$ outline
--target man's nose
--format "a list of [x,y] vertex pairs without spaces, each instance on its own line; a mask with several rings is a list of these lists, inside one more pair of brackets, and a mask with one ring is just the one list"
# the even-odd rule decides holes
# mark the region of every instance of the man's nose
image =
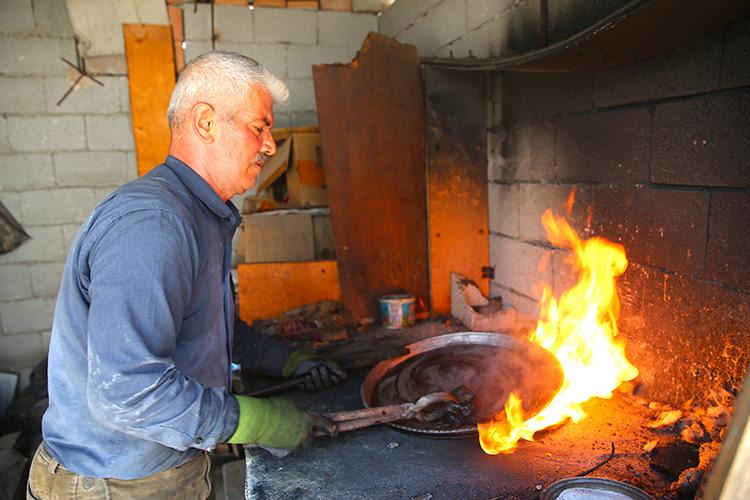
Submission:
[[275,155],[276,151],[276,144],[270,131],[266,129],[263,134],[263,143],[261,148],[261,152],[269,156]]

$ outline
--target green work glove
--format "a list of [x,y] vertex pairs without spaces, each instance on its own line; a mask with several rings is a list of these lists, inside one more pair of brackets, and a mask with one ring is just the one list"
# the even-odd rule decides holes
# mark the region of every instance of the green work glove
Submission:
[[291,451],[299,447],[307,439],[313,435],[328,434],[333,433],[333,424],[326,418],[319,415],[305,412],[295,407],[293,403],[285,398],[274,398],[264,399],[241,396],[235,396],[239,405],[239,419],[237,429],[227,442],[235,444],[256,444],[269,448],[285,449]]
[[293,377],[304,377],[304,388],[308,391],[318,391],[339,383],[347,377],[347,372],[336,363],[310,352],[296,350],[291,353],[288,358],[283,367],[282,374],[285,378]]

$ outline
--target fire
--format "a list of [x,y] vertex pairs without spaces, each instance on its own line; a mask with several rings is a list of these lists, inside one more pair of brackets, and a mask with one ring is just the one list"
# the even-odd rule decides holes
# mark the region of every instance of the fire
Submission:
[[623,341],[616,338],[620,304],[616,289],[616,280],[627,268],[628,262],[624,248],[620,245],[601,238],[581,239],[563,217],[555,216],[549,208],[542,216],[542,223],[551,244],[572,250],[570,263],[578,274],[578,282],[556,300],[548,286],[543,291],[537,328],[529,334],[529,339],[555,355],[562,367],[564,375],[562,386],[548,405],[538,413],[528,418],[524,418],[521,400],[517,393],[511,393],[505,405],[505,410],[489,421],[478,425],[481,446],[487,454],[512,453],[521,439],[532,441],[536,432],[569,419],[578,423],[586,414],[580,405],[593,397],[610,398],[613,391],[623,382],[634,379],[639,372],[626,358]]

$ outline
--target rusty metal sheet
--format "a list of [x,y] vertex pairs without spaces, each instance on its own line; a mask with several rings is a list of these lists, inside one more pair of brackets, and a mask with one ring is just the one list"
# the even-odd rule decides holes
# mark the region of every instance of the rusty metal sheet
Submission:
[[377,317],[377,296],[395,293],[409,293],[427,301],[426,195],[424,149],[424,111],[420,70],[416,48],[371,32],[352,64],[316,65],[313,70],[325,173],[329,195],[335,250],[338,263],[344,304],[357,315]]
[[452,71],[426,66],[424,72],[427,137],[429,256],[431,307],[432,314],[450,314],[450,272],[457,272],[475,282],[486,296],[489,292],[489,279],[482,279],[482,267],[489,265],[486,123],[486,75],[482,73]]

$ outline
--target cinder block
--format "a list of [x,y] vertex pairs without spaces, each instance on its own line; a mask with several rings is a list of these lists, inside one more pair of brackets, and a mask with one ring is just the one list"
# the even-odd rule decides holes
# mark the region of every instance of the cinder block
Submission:
[[[81,227],[81,224],[67,224],[61,226],[62,236],[61,240],[62,244],[63,254],[67,255],[71,246]],[[101,198],[97,199],[97,203],[101,201]]]
[[8,264],[6,265],[0,265],[0,301],[5,301],[23,299],[28,298],[32,296],[32,291],[29,270],[29,266],[18,264]]
[[552,1],[548,5],[549,33],[550,43],[560,41],[586,29],[612,14],[624,5],[628,3],[627,0],[599,0],[591,2],[567,1]]
[[236,52],[247,56],[255,60],[264,66],[276,76],[280,78],[287,76],[286,67],[286,54],[287,48],[286,44],[267,44],[221,42],[217,44],[217,49]]
[[312,111],[303,111],[301,112],[296,112],[292,113],[291,118],[291,126],[293,127],[318,126],[318,117],[316,112]]
[[[0,264],[26,262],[51,262],[62,261],[64,257],[61,244],[61,230],[59,226],[42,226],[38,227],[26,226],[24,228],[31,238],[14,251],[4,254],[0,254]],[[6,204],[6,194],[2,194],[2,202]],[[12,213],[17,219],[19,213]]]
[[490,31],[489,27],[483,27],[462,35],[459,39],[448,45],[441,48],[437,54],[439,57],[450,58],[477,58],[479,59],[488,58],[490,54]]
[[47,351],[44,347],[41,333],[35,331],[35,333],[15,335],[0,335],[0,364],[7,369],[16,370],[32,367],[47,356]]
[[51,156],[39,154],[18,154],[16,155],[0,155],[0,190],[19,190],[50,187],[54,186],[55,182]]
[[352,12],[369,12],[377,14],[381,12],[385,7],[384,0],[353,0],[352,5]]
[[[284,128],[288,128],[292,127],[291,113],[285,112],[274,112],[274,128],[277,129]],[[285,107],[281,109],[286,109]],[[239,209],[240,208],[238,204]]]
[[622,110],[600,111],[585,114],[563,115],[558,122],[556,157],[557,180],[578,182],[582,181],[606,183],[633,183],[649,181],[649,166],[651,119],[649,111],[644,108],[631,108]]
[[488,190],[489,201],[488,205],[489,213],[489,232],[501,234],[512,237],[519,237],[519,216],[520,198],[518,185],[489,183]]
[[318,40],[320,44],[328,43],[332,44],[346,42],[361,44],[369,32],[378,32],[377,17],[373,14],[351,13],[344,12],[322,11],[318,15]]
[[83,187],[106,186],[118,186],[128,181],[126,152],[96,152],[86,151],[82,152],[59,153],[54,155],[55,175],[57,182],[60,186],[79,186]]
[[750,246],[750,234],[747,230],[747,214],[750,214],[750,194],[737,192],[719,192],[711,194],[711,209],[709,224],[705,275],[710,279],[729,284],[747,291],[750,290],[750,268],[747,264],[747,250]]
[[10,151],[9,133],[7,124],[7,120],[4,115],[0,115],[0,153],[6,153]]
[[502,148],[499,153],[504,159],[497,179],[506,182],[522,180],[523,181],[553,181],[555,177],[555,126],[550,122],[546,121],[531,124],[519,125],[510,129],[502,137]]
[[540,0],[526,0],[515,5],[507,11],[502,12],[488,23],[491,34],[491,42],[490,47],[491,55],[499,57],[526,52],[542,46],[542,40],[540,34],[541,19],[540,14]]
[[[192,3],[183,4],[184,35],[187,40],[211,40],[211,31],[210,8],[210,4],[197,4],[197,11],[194,12],[196,6]],[[214,8],[219,7],[214,5]]]
[[520,294],[514,292],[491,281],[490,288],[490,293],[491,297],[502,297],[503,301],[503,307],[506,308],[512,307],[516,309],[522,317],[523,320],[533,321],[533,319],[538,317],[538,312],[539,306],[538,302]]
[[72,223],[82,223],[96,205],[91,189],[85,188],[68,188],[64,189],[33,191],[27,191],[23,193],[23,204],[22,211],[25,224],[34,225],[46,225]]
[[580,277],[579,271],[575,267],[576,258],[573,252],[569,250],[558,250],[553,252],[551,259],[551,263],[553,271],[553,278],[554,282],[551,291],[558,301],[568,290],[576,285]]
[[708,193],[644,188],[614,188],[598,188],[593,195],[593,233],[624,245],[631,261],[677,272],[701,273],[703,269],[707,234],[708,204]]
[[378,18],[378,27],[381,34],[391,37],[396,36],[415,21],[417,17],[417,0],[398,0],[387,7]]
[[21,224],[24,224],[22,211],[23,205],[23,197],[22,192],[10,192],[6,191],[4,192],[0,192],[0,200],[13,217]]
[[254,40],[253,33],[253,11],[251,11],[245,6],[215,5],[215,18],[214,23],[216,32],[219,40],[230,42],[248,42]]
[[129,86],[129,82],[127,77],[116,77],[114,78],[117,82],[119,99],[120,99],[120,112],[130,114],[130,101]]
[[37,33],[44,36],[73,37],[74,33],[69,17],[67,8],[64,0],[33,0],[35,29]]
[[37,332],[51,328],[55,304],[55,300],[50,298],[35,298],[31,299],[0,303],[0,318],[2,318],[3,327],[3,331],[6,335],[10,335],[29,332]]
[[[520,237],[526,240],[545,242],[549,240],[541,222],[541,217],[546,210],[550,209],[557,215],[564,216],[573,228],[583,237],[590,235],[588,220],[592,197],[591,188],[584,186],[576,186],[556,184],[519,184],[520,207],[519,212],[519,229]],[[572,211],[569,215],[565,206],[573,190],[575,200]]]
[[402,31],[395,37],[399,42],[416,46],[419,55],[424,56],[433,55],[434,48],[429,27],[429,21],[424,17],[420,17],[412,24]]
[[101,114],[119,113],[121,107],[120,94],[121,78],[115,77],[97,77],[97,79],[105,85],[101,86],[94,82],[84,78],[58,107],[57,103],[60,99],[69,89],[72,83],[68,78],[56,77],[49,77],[44,79],[46,107],[48,113],[57,114],[76,114],[80,113]]
[[551,286],[553,279],[552,267],[549,263],[551,251],[543,247],[497,235],[490,235],[490,255],[491,265],[495,267],[495,283],[533,299],[539,299],[545,285]]
[[196,57],[204,53],[208,52],[212,50],[211,41],[189,39],[191,40],[186,40],[185,54],[185,58],[186,62],[189,62]]
[[93,188],[93,200],[95,200],[95,205],[97,205],[104,199],[112,193],[118,187],[114,186],[108,186],[110,187],[97,188]]
[[750,46],[750,20],[746,20],[736,24],[727,30],[725,34],[725,42],[723,50],[720,82],[721,88],[727,88],[750,85],[750,56],[748,49]]
[[317,44],[318,10],[292,9],[256,8],[254,13],[254,31],[256,40],[270,42],[287,42],[303,44]]
[[510,125],[540,121],[558,114],[570,113],[587,110],[593,108],[592,93],[593,74],[589,72],[582,72],[551,74],[536,74],[507,72],[503,78],[503,112],[505,121]]
[[427,12],[426,18],[429,24],[431,36],[432,36],[433,46],[439,48],[458,39],[466,33],[466,4],[465,0],[455,0],[453,1],[443,2],[435,6]]
[[5,75],[56,75],[63,76],[67,75],[70,67],[59,59],[64,57],[71,61],[75,61],[75,44],[73,39],[24,37],[0,37],[0,67]]
[[416,0],[416,13],[417,17],[423,16],[432,8],[439,3],[444,0]]
[[53,297],[57,295],[61,280],[64,268],[64,263],[60,262],[58,263],[38,263],[29,267],[31,278],[31,284],[34,294],[38,296],[49,296]]
[[750,301],[747,294],[693,279],[687,275],[663,273],[652,268],[631,264],[622,279],[619,288],[623,300],[621,320],[622,333],[627,343],[627,355],[638,368],[644,397],[679,405],[688,399],[698,403],[705,401],[709,391],[717,387],[725,387],[732,392],[741,388],[750,354],[747,348],[750,337],[747,329],[740,326],[750,323]]
[[750,126],[750,88],[728,90],[708,96],[698,96],[681,101],[664,103],[656,107],[654,115],[651,180],[656,183],[705,186],[750,187],[750,170],[747,165],[750,154],[750,142],[747,137]]
[[645,62],[596,72],[594,91],[594,102],[597,107],[601,107],[656,100],[671,97],[707,92],[718,88],[722,42],[722,37],[721,32],[707,37],[652,60]]
[[11,0],[13,1],[3,2],[2,9],[2,16],[0,16],[0,33],[29,33],[34,31],[34,20],[32,4],[31,0]]
[[288,79],[287,83],[289,90],[289,98],[287,108],[290,112],[309,111],[316,110],[316,103],[313,83],[312,79]]
[[27,114],[42,113],[44,110],[44,82],[42,78],[36,77],[0,77],[0,113]]
[[113,150],[130,151],[134,149],[133,136],[129,115],[105,115],[99,116],[91,115],[85,117],[86,125],[86,138],[88,149],[95,150]]
[[83,149],[85,145],[84,125],[83,116],[66,115],[68,116],[38,116],[32,117],[14,116],[8,117],[9,136],[11,149],[20,152],[44,152],[67,151]]
[[130,152],[126,154],[126,159],[127,163],[126,168],[126,176],[128,181],[133,180],[138,177],[137,164],[136,157],[134,152]]
[[289,45],[287,48],[287,76],[291,78],[312,78],[312,64],[349,63],[347,47],[343,46],[311,46]]
[[466,24],[467,30],[471,31],[480,26],[489,22],[502,13],[514,7],[517,1],[513,0],[467,0],[466,6],[467,14]]

